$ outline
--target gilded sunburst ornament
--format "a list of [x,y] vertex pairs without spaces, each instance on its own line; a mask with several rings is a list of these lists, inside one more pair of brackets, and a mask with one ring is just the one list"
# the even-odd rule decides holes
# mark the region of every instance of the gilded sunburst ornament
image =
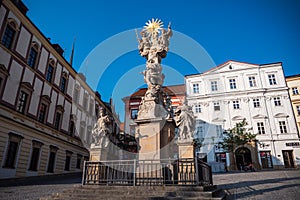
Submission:
[[151,34],[155,33],[159,33],[162,28],[163,24],[163,23],[160,19],[156,19],[152,18],[152,20],[148,20],[148,22],[146,22],[146,26],[143,27],[147,30],[147,32]]

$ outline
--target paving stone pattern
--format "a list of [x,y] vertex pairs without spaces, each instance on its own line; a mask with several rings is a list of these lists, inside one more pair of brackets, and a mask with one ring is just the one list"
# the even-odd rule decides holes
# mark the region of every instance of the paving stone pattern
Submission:
[[284,199],[289,200],[300,200],[300,170],[290,169],[292,170],[278,170],[254,172],[242,172],[228,173],[216,174],[213,176],[214,184],[218,185],[218,187],[223,189],[230,195],[228,199],[234,199],[265,200],[280,200]]
[[[216,174],[213,175],[214,184],[223,189],[229,194],[228,199],[232,200],[235,199],[248,199],[259,200],[268,199],[277,200],[281,199],[296,200],[300,199],[300,170],[273,170],[271,171],[247,172],[232,172]],[[37,200],[41,198],[53,195],[65,191],[72,190],[76,187],[80,186],[81,179],[80,175],[77,175],[48,178],[28,179],[6,182],[0,181],[0,200]]]

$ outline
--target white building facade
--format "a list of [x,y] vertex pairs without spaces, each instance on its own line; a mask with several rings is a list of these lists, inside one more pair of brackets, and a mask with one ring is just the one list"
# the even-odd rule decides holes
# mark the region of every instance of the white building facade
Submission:
[[[284,168],[300,166],[300,148],[295,147],[294,144],[299,142],[299,136],[284,74],[281,63],[276,63],[260,65],[231,61],[225,63],[202,74],[190,75],[185,77],[188,104],[193,107],[196,118],[196,130],[193,137],[200,139],[201,143],[201,147],[197,149],[197,155],[203,158],[213,165],[216,163],[222,163],[231,169],[240,167],[231,165],[245,165],[251,162],[255,163],[259,168]],[[234,127],[236,123],[242,121],[245,117],[249,127],[251,134],[257,134],[256,138],[255,153],[245,147],[235,150],[235,162],[230,161],[229,154],[224,152],[218,143],[222,141],[224,131]],[[214,171],[221,171],[225,169],[221,164],[216,166],[222,166],[214,169]],[[257,157],[256,162],[253,157]]]

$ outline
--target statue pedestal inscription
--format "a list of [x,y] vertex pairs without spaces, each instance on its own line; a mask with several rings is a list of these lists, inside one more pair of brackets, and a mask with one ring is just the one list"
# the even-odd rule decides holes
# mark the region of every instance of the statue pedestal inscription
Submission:
[[152,159],[164,159],[168,158],[173,157],[172,153],[171,146],[167,146],[174,137],[174,133],[175,127],[173,121],[162,119],[164,118],[154,118],[151,119],[136,120],[137,125],[136,137],[139,142],[139,160]]
[[195,146],[193,141],[181,141],[177,143],[178,147],[178,151],[179,153],[178,157],[181,158],[194,158],[195,152]]
[[107,148],[103,148],[99,146],[94,146],[92,145],[90,149],[90,161],[103,161],[107,160],[107,156],[108,152],[107,153]]

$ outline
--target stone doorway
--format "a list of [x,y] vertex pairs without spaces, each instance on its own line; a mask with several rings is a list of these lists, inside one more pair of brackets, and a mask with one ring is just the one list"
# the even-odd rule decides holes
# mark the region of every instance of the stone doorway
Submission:
[[244,147],[242,147],[238,148],[235,152],[236,164],[236,166],[238,170],[242,170],[242,167],[245,166],[250,165],[248,164],[252,163],[251,152],[248,148]]

